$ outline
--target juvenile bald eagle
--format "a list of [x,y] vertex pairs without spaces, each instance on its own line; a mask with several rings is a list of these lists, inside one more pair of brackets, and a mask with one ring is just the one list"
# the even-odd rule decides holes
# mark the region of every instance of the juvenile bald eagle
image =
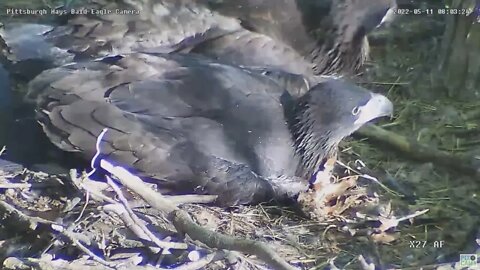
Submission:
[[334,154],[340,141],[370,120],[392,113],[392,104],[387,98],[341,80],[332,79],[319,84],[298,98],[293,98],[286,89],[267,77],[247,69],[219,63],[195,55],[135,53],[72,64],[45,71],[30,83],[29,98],[36,102],[39,120],[51,141],[63,150],[77,152],[87,160],[94,156],[96,138],[105,127],[109,128],[101,150],[105,158],[134,169],[143,177],[153,180],[165,191],[175,194],[195,193],[218,195],[216,204],[225,206],[263,202],[274,199],[283,200],[307,189],[308,180],[324,159]]
[[[39,57],[39,53],[46,54],[42,57],[55,59],[57,65],[88,57],[95,57],[127,52],[193,52],[210,56],[217,60],[237,65],[277,68],[294,74],[311,75],[345,74],[357,71],[362,65],[368,54],[368,43],[365,36],[385,19],[388,11],[395,7],[395,0],[194,0],[165,0],[115,1],[95,0],[86,7],[77,7],[77,11],[86,11],[88,15],[69,15],[67,22],[55,27],[25,25],[19,26],[7,25],[2,34],[17,59],[32,57]],[[54,47],[46,49],[47,45],[33,45],[35,34]],[[96,10],[106,10],[111,12],[105,14],[91,14]],[[57,47],[68,50],[63,54]],[[133,11],[124,15],[124,10]]]

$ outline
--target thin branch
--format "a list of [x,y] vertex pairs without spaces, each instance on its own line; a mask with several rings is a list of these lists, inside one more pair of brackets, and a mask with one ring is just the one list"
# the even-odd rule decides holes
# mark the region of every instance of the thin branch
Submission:
[[95,261],[105,266],[111,267],[115,267],[116,265],[115,263],[109,262],[100,257],[88,249],[84,244],[79,241],[75,235],[68,230],[59,225],[52,225],[52,228],[65,236],[71,241],[81,250],[88,255]]
[[456,155],[443,151],[438,150],[430,146],[425,145],[414,140],[407,138],[374,125],[367,125],[356,132],[357,134],[388,145],[396,150],[406,154],[410,157],[417,160],[431,162],[457,170],[467,174],[475,175],[480,173],[480,168],[475,165],[475,159],[476,158],[464,155]]
[[144,232],[147,237],[159,247],[166,249],[187,249],[188,245],[184,243],[178,243],[162,241],[147,228],[143,222],[133,211],[129,205],[127,200],[120,189],[108,175],[107,178],[107,182],[112,188],[116,193],[119,199],[127,213],[130,219]]
[[[33,185],[34,184],[28,183],[1,183],[0,185],[0,189],[30,189]],[[44,185],[43,185],[44,187],[46,186]]]
[[29,216],[25,214],[21,211],[12,206],[6,202],[2,200],[0,200],[0,207],[5,209],[7,211],[5,212],[15,213],[19,219],[30,223],[30,225],[32,228],[36,227],[37,223],[50,224],[54,224],[54,222],[38,217],[35,217]]
[[199,195],[193,194],[191,195],[176,195],[170,196],[164,195],[164,197],[176,205],[189,204],[206,204],[214,202],[217,198],[219,196],[215,195]]
[[[146,240],[151,242],[150,238],[148,236],[142,229],[139,225],[135,223],[133,219],[128,215],[127,211],[123,205],[119,203],[115,203],[117,204],[109,204],[102,207],[102,209],[108,213],[112,212],[116,214],[123,222],[127,228],[131,230],[138,238]],[[151,249],[153,253],[158,253],[160,250],[160,248],[155,248],[148,245],[150,249]]]

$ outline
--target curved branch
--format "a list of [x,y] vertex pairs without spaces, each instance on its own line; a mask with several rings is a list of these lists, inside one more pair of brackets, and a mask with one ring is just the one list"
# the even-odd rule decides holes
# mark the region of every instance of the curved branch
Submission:
[[373,125],[367,125],[356,132],[356,135],[360,135],[379,142],[386,144],[396,150],[407,154],[414,159],[422,161],[428,161],[460,171],[467,174],[477,175],[480,174],[480,168],[475,165],[475,158],[467,155],[457,155],[442,151],[416,141],[386,130],[380,127]]

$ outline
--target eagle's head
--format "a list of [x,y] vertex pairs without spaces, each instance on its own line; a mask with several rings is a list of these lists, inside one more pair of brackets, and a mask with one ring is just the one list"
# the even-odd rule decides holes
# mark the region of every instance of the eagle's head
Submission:
[[340,141],[355,131],[368,122],[380,117],[393,115],[393,104],[388,98],[380,94],[374,93],[346,81],[338,79],[332,79],[318,84],[312,88],[304,95],[295,101],[293,108],[287,118],[290,118],[290,125],[293,136],[296,151],[302,162],[301,171],[302,176],[309,177],[318,167],[325,158],[329,158],[335,152]]

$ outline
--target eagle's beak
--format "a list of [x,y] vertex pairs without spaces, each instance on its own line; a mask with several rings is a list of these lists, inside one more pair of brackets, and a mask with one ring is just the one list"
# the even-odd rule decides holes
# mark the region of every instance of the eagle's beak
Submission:
[[375,119],[381,117],[389,116],[393,116],[393,105],[391,101],[386,97],[380,94],[371,93],[371,98],[364,106],[360,107],[360,113],[357,119],[354,123],[357,125],[362,125]]
[[395,7],[391,7],[386,13],[384,17],[382,19],[380,23],[377,27],[378,28],[384,28],[389,26],[394,20],[396,16],[395,15],[395,9],[397,9],[396,5]]

